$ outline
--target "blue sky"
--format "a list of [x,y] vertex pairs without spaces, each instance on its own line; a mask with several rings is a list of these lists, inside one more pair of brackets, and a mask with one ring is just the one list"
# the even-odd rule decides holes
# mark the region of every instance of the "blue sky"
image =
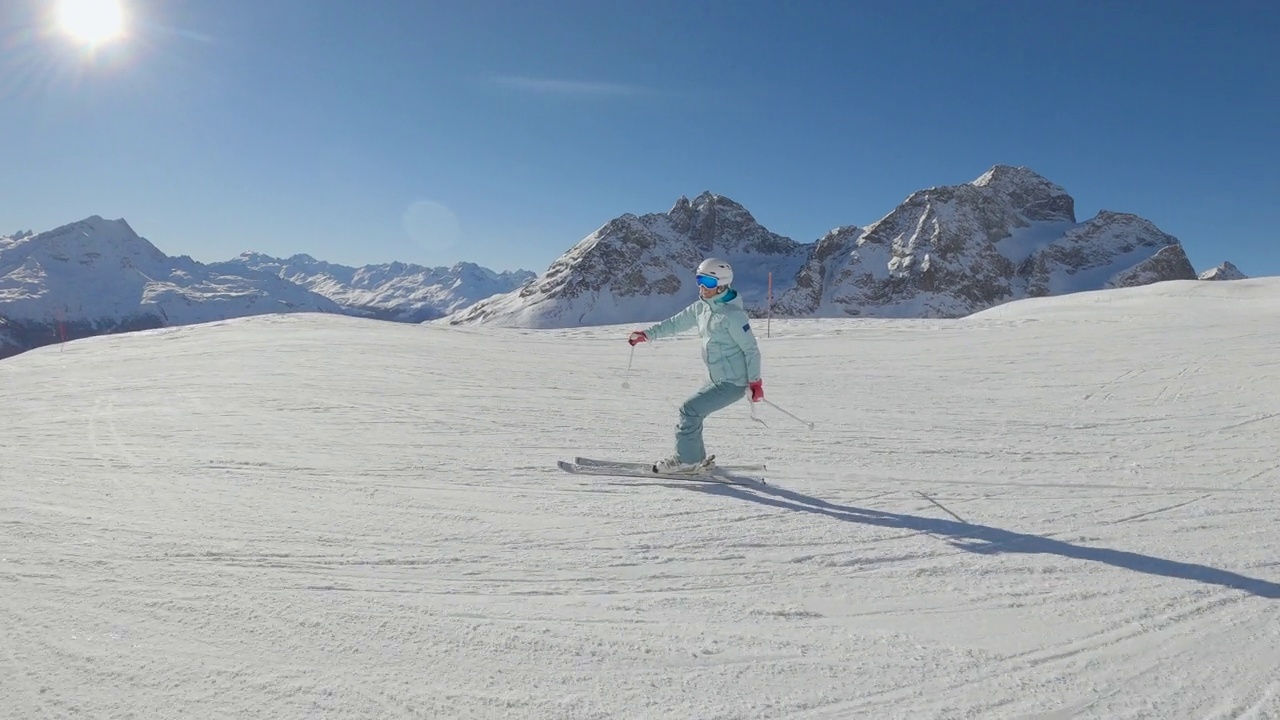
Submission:
[[167,253],[216,262],[250,249],[280,256],[301,252],[348,265],[398,260],[436,265],[468,260],[499,269],[543,269],[578,240],[620,213],[666,212],[678,197],[708,190],[734,198],[772,231],[809,243],[837,225],[872,223],[917,189],[971,181],[997,162],[1029,166],[1070,191],[1082,220],[1102,209],[1137,213],[1182,240],[1199,271],[1230,259],[1251,275],[1280,274],[1280,14],[1274,2],[1093,1],[913,2],[566,0],[544,3],[489,0],[125,0],[128,37],[89,54],[49,27],[53,0],[11,0],[0,5],[0,231],[44,230],[94,214],[125,219]]

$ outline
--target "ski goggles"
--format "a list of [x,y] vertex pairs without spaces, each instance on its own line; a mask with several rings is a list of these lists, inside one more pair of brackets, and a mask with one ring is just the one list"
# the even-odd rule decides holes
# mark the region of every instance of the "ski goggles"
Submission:
[[702,274],[697,274],[696,279],[697,283],[701,288],[712,289],[719,287],[719,280],[713,276]]

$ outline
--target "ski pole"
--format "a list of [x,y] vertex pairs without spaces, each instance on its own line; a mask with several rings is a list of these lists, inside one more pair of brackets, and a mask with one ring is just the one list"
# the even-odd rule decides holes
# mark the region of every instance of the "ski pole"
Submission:
[[630,385],[628,380],[634,358],[635,346],[632,344],[627,367],[622,384],[622,389],[629,389]]
[[755,403],[749,403],[750,411],[750,416],[753,421],[761,425],[766,428],[768,428],[767,423],[756,415],[755,407]]
[[811,422],[802,419],[775,404],[767,399],[763,399],[761,400],[776,410],[807,426],[811,429],[815,429],[815,424]]

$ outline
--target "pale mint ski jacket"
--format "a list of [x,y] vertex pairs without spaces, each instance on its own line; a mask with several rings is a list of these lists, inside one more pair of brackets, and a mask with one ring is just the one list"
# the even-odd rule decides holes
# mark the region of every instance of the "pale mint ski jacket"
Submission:
[[653,325],[643,331],[650,340],[668,337],[696,327],[702,342],[702,356],[712,382],[725,383],[746,387],[750,381],[761,379],[761,357],[756,339],[752,332],[748,316],[736,291],[731,288],[724,293],[708,300],[701,298],[674,316]]

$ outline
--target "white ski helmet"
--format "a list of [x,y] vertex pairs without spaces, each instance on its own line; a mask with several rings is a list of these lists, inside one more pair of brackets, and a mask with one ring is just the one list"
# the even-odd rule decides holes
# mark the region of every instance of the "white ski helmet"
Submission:
[[733,271],[728,262],[717,258],[706,258],[698,267],[696,272],[698,277],[703,277],[714,278],[716,282],[712,287],[718,288],[730,286],[733,280]]

